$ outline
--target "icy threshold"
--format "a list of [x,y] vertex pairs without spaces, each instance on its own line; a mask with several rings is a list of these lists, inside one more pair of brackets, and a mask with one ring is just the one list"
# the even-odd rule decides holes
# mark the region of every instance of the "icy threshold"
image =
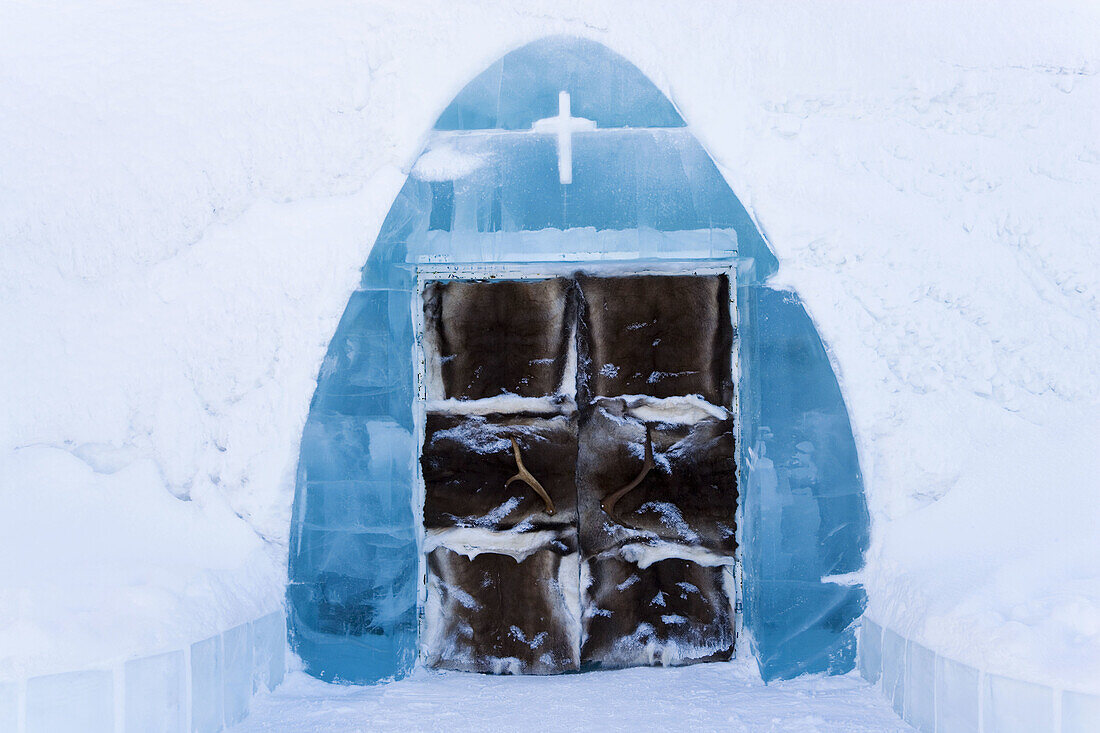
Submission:
[[418,730],[487,731],[533,728],[541,731],[640,730],[810,731],[883,732],[913,730],[898,718],[871,686],[853,674],[833,676],[814,675],[764,685],[753,661],[746,657],[736,661],[675,668],[638,668],[594,673],[548,676],[493,676],[454,672],[436,672],[417,667],[409,677],[387,685],[367,687],[330,685],[298,671],[273,693],[254,700],[252,715],[234,732],[257,731],[304,732],[369,730],[373,732]]

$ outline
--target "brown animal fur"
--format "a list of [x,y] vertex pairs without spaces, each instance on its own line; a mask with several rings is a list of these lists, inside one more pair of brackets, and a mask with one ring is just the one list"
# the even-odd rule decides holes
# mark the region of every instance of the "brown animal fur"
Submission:
[[[540,550],[520,562],[506,555],[483,553],[471,559],[439,547],[428,556],[429,569],[442,589],[441,622],[447,625],[442,636],[446,641],[441,648],[430,650],[426,663],[430,666],[480,672],[508,671],[527,674],[549,674],[578,669],[577,641],[570,633],[571,624],[561,615],[565,597],[557,580],[563,554],[550,550]],[[499,660],[516,660],[511,666]]]
[[[426,488],[424,512],[425,527],[431,529],[458,526],[479,526],[493,530],[508,530],[523,522],[532,530],[577,525],[575,476],[577,433],[575,417],[544,418],[518,415],[460,416],[428,414],[425,432],[425,442],[421,461]],[[518,472],[509,438],[515,437],[525,466],[549,494],[555,506],[555,514],[547,515],[543,498],[520,480],[506,486],[505,482]],[[515,497],[516,507],[500,517],[493,516],[493,511]]]
[[626,543],[656,539],[703,547],[713,552],[732,556],[735,549],[735,518],[738,496],[731,420],[706,419],[690,425],[653,424],[651,432],[655,466],[635,488],[618,499],[612,516],[601,507],[601,502],[637,476],[642,466],[646,436],[645,424],[631,417],[621,400],[602,399],[587,414],[581,426],[577,472],[578,506],[582,551],[591,556]]
[[730,361],[732,328],[729,311],[729,284],[727,276],[646,276],[605,278],[578,275],[583,307],[581,348],[586,368],[582,380],[590,396],[649,395],[657,397],[697,394],[714,404],[731,408],[733,390]]
[[[646,427],[621,400],[597,398],[638,393],[662,398],[696,393],[715,405],[733,406],[728,278],[676,276],[601,278],[579,275],[573,280],[430,283],[425,291],[426,341],[437,348],[445,396],[467,400],[509,393],[527,397],[556,395],[564,377],[571,333],[577,331],[579,416],[428,414],[422,460],[426,489],[423,523],[430,530],[474,526],[495,532],[554,530],[555,539],[520,563],[487,547],[472,560],[440,547],[428,555],[428,573],[442,594],[443,647],[425,650],[429,666],[487,672],[506,670],[542,674],[578,669],[579,665],[615,667],[644,663],[648,649],[676,664],[732,657],[734,630],[722,570],[679,559],[662,560],[643,569],[619,555],[625,544],[665,542],[733,557],[737,491],[732,420],[705,419],[690,425],[655,423],[650,426],[655,467],[616,503],[612,517],[599,504],[637,476],[643,463]],[[579,657],[563,613],[564,596],[557,577],[563,559],[579,550],[592,582],[583,590],[583,651]],[[524,464],[552,498],[556,511],[547,515],[543,499],[524,482],[504,483],[518,472],[510,438],[518,442]]]
[[[686,560],[670,559],[656,562],[644,569],[610,554],[586,559],[593,584],[587,591],[582,614],[584,631],[581,655],[582,666],[609,668],[647,664],[650,644],[656,653],[653,663],[685,664],[731,659],[734,648],[733,621],[728,598],[722,584],[723,568],[702,566]],[[669,656],[662,661],[662,651]]]
[[575,300],[572,281],[558,278],[538,281],[504,281],[482,282],[444,281],[428,283],[424,293],[426,326],[438,349],[445,398],[478,399],[508,393],[526,397],[550,396],[558,393],[563,378],[575,315]]

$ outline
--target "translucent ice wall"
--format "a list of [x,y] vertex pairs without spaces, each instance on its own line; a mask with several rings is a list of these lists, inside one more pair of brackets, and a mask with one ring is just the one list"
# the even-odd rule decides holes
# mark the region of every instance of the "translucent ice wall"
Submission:
[[[418,555],[415,511],[417,446],[413,420],[415,395],[414,322],[416,266],[456,263],[576,263],[618,261],[627,269],[657,260],[737,262],[742,373],[742,438],[740,449],[746,618],[765,677],[851,669],[854,653],[850,626],[862,609],[862,591],[821,582],[822,575],[857,569],[866,541],[867,519],[853,441],[836,381],[812,324],[792,294],[772,291],[763,284],[778,266],[757,228],[669,101],[635,67],[595,42],[551,37],[505,56],[467,86],[441,116],[421,158],[394,202],[322,364],[302,441],[291,535],[288,599],[290,640],[309,672],[323,679],[363,683],[404,676],[416,662]],[[556,136],[532,131],[535,121],[559,114],[559,93],[570,94],[572,116],[594,121],[596,130],[572,133],[572,184],[561,184]]]
[[353,293],[322,366],[302,440],[290,547],[289,628],[293,645],[311,673],[324,679],[366,682],[393,676],[409,669],[416,657],[417,546],[412,503],[416,451],[412,419],[413,381],[412,359],[413,337],[409,303],[411,290],[376,281]]
[[869,538],[868,518],[858,461],[847,412],[825,349],[810,318],[794,293],[774,290],[750,278],[743,278],[738,291],[741,344],[741,494],[743,503],[742,556],[745,625],[752,631],[754,651],[765,680],[815,672],[843,673],[853,669],[856,639],[851,623],[862,614],[866,599],[862,587],[823,582],[825,577],[859,570]]

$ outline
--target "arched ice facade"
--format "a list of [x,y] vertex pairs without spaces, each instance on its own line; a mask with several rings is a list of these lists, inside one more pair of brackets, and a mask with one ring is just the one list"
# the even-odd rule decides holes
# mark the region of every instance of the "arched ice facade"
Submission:
[[418,273],[454,270],[496,276],[502,272],[541,268],[558,272],[595,266],[633,273],[668,264],[688,269],[726,267],[735,274],[737,417],[739,602],[742,629],[737,652],[754,654],[765,679],[851,670],[855,656],[855,624],[865,604],[861,587],[828,582],[827,577],[859,570],[868,540],[868,518],[854,441],[839,385],[817,331],[795,293],[767,286],[778,265],[760,231],[670,101],[629,62],[593,41],[557,37],[534,42],[503,57],[464,88],[436,123],[423,152],[390,210],[323,362],[302,440],[292,523],[287,597],[291,643],[311,674],[332,681],[367,683],[402,677],[417,663],[423,596],[420,451],[423,394],[418,356]]

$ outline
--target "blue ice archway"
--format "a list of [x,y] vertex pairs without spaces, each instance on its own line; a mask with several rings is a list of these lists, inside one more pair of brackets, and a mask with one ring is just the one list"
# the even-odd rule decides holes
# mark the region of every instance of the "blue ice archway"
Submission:
[[764,238],[670,101],[629,62],[593,41],[552,36],[509,53],[467,85],[438,119],[424,151],[389,212],[322,364],[302,439],[290,538],[288,601],[290,641],[309,673],[329,681],[368,683],[403,677],[415,666],[418,650],[418,454],[414,303],[418,301],[416,272],[422,265],[571,264],[735,261],[737,275],[740,438],[738,445],[743,622],[765,680],[816,672],[846,673],[855,663],[855,626],[866,601],[861,587],[828,582],[827,577],[859,570],[868,540],[868,516],[849,418],[824,346],[796,294],[767,286],[778,265]]

